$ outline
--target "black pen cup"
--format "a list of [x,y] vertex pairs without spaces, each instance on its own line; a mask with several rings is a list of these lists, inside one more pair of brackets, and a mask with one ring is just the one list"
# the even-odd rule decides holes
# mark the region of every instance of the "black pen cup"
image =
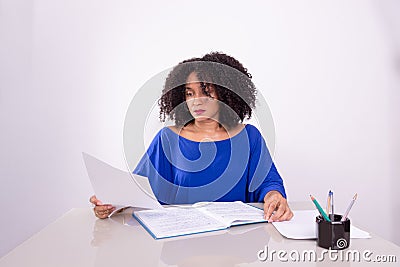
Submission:
[[316,216],[317,238],[317,245],[323,248],[335,250],[340,250],[348,248],[350,244],[350,221],[347,217],[345,221],[341,221],[342,215],[335,214],[330,216],[331,222],[326,221],[322,216]]

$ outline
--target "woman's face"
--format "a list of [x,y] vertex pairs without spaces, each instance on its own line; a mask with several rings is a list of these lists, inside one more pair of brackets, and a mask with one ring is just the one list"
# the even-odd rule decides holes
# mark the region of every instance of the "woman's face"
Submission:
[[185,93],[186,103],[191,114],[195,119],[196,121],[212,119],[218,121],[219,109],[219,103],[218,99],[217,94],[213,85],[210,85],[205,88],[205,91],[208,92],[209,96],[204,93],[200,83],[196,74],[193,72],[188,76],[185,87]]

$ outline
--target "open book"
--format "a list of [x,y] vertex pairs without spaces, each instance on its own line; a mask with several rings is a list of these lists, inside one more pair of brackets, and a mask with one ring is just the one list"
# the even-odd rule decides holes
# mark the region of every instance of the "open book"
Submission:
[[264,218],[264,212],[260,209],[244,203],[240,201],[234,202],[199,202],[191,206],[171,207],[160,210],[146,210],[136,211],[132,214],[154,238],[158,239],[186,235],[221,230],[226,229],[231,226],[254,223],[267,222]]

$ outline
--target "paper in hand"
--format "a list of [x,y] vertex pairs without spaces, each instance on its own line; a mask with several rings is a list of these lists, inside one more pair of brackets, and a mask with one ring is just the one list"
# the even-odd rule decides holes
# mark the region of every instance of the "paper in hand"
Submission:
[[90,180],[97,198],[105,204],[111,204],[116,207],[116,210],[123,207],[135,207],[149,209],[163,209],[163,208],[154,195],[147,178],[137,175],[115,168],[104,162],[86,153],[82,153],[88,174]]

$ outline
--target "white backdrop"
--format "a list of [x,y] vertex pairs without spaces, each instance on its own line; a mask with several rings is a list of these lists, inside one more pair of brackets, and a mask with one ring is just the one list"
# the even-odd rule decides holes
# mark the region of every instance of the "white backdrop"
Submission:
[[359,198],[350,216],[354,223],[400,245],[400,233],[395,227],[400,220],[398,191],[400,172],[400,128],[398,116],[400,112],[400,43],[399,22],[395,17],[395,10],[400,10],[399,1],[253,1],[246,3],[242,1],[149,1],[63,0],[0,0],[0,201],[1,205],[0,236],[0,257],[73,207],[86,207],[92,191],[80,153],[85,151],[121,169],[125,168],[122,143],[122,132],[125,113],[134,94],[147,79],[189,57],[200,56],[211,51],[221,51],[232,55],[241,61],[253,75],[255,84],[268,101],[276,124],[276,164],[284,179],[290,201],[308,201],[310,192],[323,201],[331,188],[335,193],[336,210],[343,211],[354,194],[358,192]]

